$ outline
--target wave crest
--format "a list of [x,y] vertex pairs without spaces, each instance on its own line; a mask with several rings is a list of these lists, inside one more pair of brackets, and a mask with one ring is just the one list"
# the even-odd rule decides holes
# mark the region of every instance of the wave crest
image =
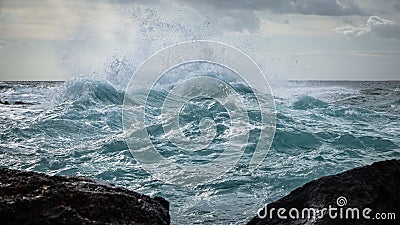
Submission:
[[310,96],[301,96],[296,99],[297,100],[293,103],[292,107],[297,110],[304,110],[316,108],[324,108],[328,106],[328,103],[325,102],[318,99],[314,98]]
[[110,105],[122,105],[124,93],[116,89],[112,85],[105,81],[100,80],[80,79],[74,79],[65,82],[63,86],[60,90],[58,97],[58,102],[69,102],[73,104],[71,105],[84,107],[91,106],[99,104]]

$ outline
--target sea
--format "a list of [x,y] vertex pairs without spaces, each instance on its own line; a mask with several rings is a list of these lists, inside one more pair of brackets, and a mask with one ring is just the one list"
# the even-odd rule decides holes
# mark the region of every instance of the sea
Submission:
[[[125,91],[124,82],[118,85],[105,79],[97,79],[93,77],[79,77],[62,82],[39,82],[35,81],[13,82],[0,81],[0,167],[40,172],[53,175],[88,176],[152,196],[161,196],[169,201],[172,224],[244,224],[254,216],[259,208],[286,195],[296,188],[315,179],[382,160],[400,158],[400,81],[282,81],[270,83],[276,110],[276,127],[273,142],[263,162],[253,171],[249,170],[246,160],[241,160],[231,169],[221,176],[206,183],[189,186],[166,182],[143,168],[129,150],[123,128],[123,108]],[[210,107],[213,103],[208,99],[197,99],[197,106],[207,106],[205,111],[191,106],[184,110],[186,124],[192,119],[198,121],[203,116],[220,116],[215,120],[216,126],[221,125],[223,134],[229,127],[226,122],[227,117],[220,117],[224,112],[221,107]],[[183,157],[179,154],[169,154],[171,158],[177,157],[183,163],[190,163],[199,158],[199,154],[187,154]],[[223,149],[225,138],[214,139]],[[163,93],[153,92],[156,98]],[[199,135],[194,132],[186,135]]]

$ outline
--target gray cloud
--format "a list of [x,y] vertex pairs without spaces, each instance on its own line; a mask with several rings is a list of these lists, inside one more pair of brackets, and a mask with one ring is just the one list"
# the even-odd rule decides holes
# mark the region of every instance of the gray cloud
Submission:
[[213,9],[205,12],[202,15],[209,20],[207,23],[209,22],[210,28],[216,31],[220,30],[235,31],[240,32],[247,31],[251,32],[259,30],[260,24],[260,20],[257,16],[255,12],[251,11],[237,10],[232,10],[221,12],[221,10],[217,10]]
[[339,16],[350,15],[358,15],[363,14],[358,4],[353,0],[339,0],[335,1],[331,0],[216,0],[205,0],[201,1],[195,0],[188,1],[178,0],[176,1],[182,4],[186,4],[199,5],[203,7],[214,7],[218,9],[231,9],[250,10],[257,11],[268,10],[272,12],[279,13],[295,14],[314,15]]
[[273,14],[293,14],[310,15],[333,16],[360,15],[364,14],[355,0],[271,0],[188,0],[175,0],[179,7],[189,7],[211,19],[212,23],[226,30],[241,31],[248,31],[253,32],[258,30],[260,26],[260,14],[262,13],[269,12]]
[[128,4],[128,5],[132,4],[149,5],[160,4],[160,0],[107,0],[111,3],[115,3]]
[[394,5],[394,8],[398,11],[400,11],[400,3],[398,3]]
[[22,17],[18,15],[13,14],[8,12],[0,12],[0,22],[16,22],[21,21]]
[[376,16],[372,16],[365,22],[367,23],[359,26],[348,25],[341,27],[336,28],[335,31],[344,35],[349,36],[360,36],[368,34],[373,34],[384,39],[395,40],[400,40],[400,24],[393,21]]

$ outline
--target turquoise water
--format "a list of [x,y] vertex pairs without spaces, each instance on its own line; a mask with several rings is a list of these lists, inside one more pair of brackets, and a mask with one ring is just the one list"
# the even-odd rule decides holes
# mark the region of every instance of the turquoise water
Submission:
[[[277,111],[277,123],[274,141],[266,158],[260,167],[252,173],[248,171],[246,153],[233,170],[211,183],[189,188],[162,182],[154,179],[151,174],[142,169],[131,155],[125,142],[122,126],[122,107],[124,95],[123,88],[107,81],[86,78],[69,80],[65,82],[0,82],[0,101],[9,101],[10,105],[0,104],[0,161],[2,167],[30,170],[55,175],[74,175],[95,177],[145,194],[162,196],[171,202],[172,224],[243,224],[251,218],[264,203],[273,201],[287,194],[292,190],[316,178],[385,159],[400,158],[400,82],[328,82],[306,81],[272,83],[271,88],[273,92]],[[204,111],[203,106],[212,104],[210,99],[200,100],[192,107],[186,108],[183,112],[183,119],[187,122],[194,118],[198,121],[203,116],[220,116],[215,120],[221,133],[230,128],[225,124],[229,118],[213,112],[224,112],[218,104]],[[189,155],[188,162],[197,160]],[[195,128],[192,135],[199,135]],[[159,97],[163,93],[155,93],[155,97]],[[224,138],[217,140],[223,145]],[[13,104],[21,101],[28,104]]]

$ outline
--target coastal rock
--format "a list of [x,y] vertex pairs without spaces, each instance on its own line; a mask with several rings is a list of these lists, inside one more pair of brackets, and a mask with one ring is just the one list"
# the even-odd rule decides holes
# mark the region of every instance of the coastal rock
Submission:
[[[266,209],[267,215],[264,219],[260,219],[259,216],[255,216],[247,225],[285,225],[304,224],[327,225],[357,225],[400,224],[400,160],[387,160],[389,161],[376,162],[371,165],[357,168],[335,175],[323,177],[308,183],[301,187],[296,189],[286,196],[277,201],[267,205]],[[331,211],[331,215],[338,215],[335,219],[329,215],[327,211],[318,215],[318,213],[316,218],[301,218],[302,210],[306,208],[321,209],[330,207],[338,209]],[[287,211],[282,215],[289,217],[286,219],[280,219],[277,215],[278,208],[283,208]],[[296,211],[292,210],[293,219],[289,214],[289,210],[295,208],[300,213],[299,218],[296,218]],[[358,220],[355,213],[353,217],[350,209],[359,209],[359,218]],[[365,215],[370,219],[363,217],[363,210],[368,208],[373,210]],[[258,212],[261,216],[265,216],[265,209]],[[340,218],[340,210],[343,210],[342,218]],[[275,211],[269,213],[273,207]],[[308,215],[306,210],[304,215]],[[384,215],[387,219],[382,219]],[[273,215],[271,220],[270,215]]]
[[116,224],[165,225],[170,224],[169,207],[169,202],[159,197],[153,198],[119,187],[103,182],[88,178],[74,177],[50,176],[34,172],[27,172],[2,168],[0,171],[0,220],[2,225],[11,224]]
[[3,101],[0,100],[0,104],[5,105],[33,105],[33,103],[29,103],[20,101],[16,101],[12,102],[8,101],[7,100]]

